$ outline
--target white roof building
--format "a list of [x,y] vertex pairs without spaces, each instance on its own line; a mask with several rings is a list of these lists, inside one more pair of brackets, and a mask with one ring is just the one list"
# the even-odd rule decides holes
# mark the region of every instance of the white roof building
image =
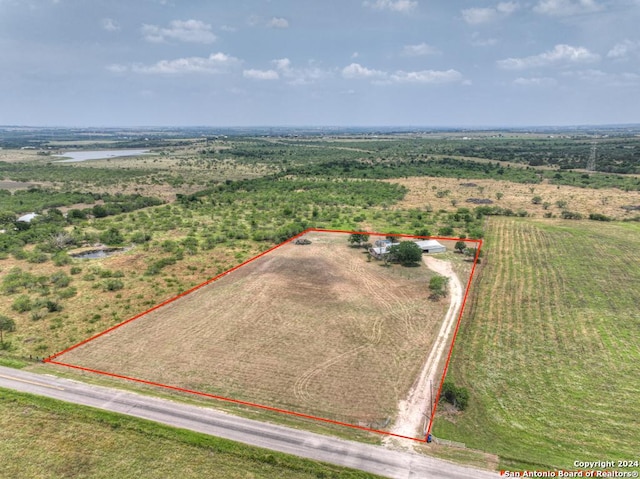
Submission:
[[420,240],[415,243],[422,249],[423,253],[435,253],[446,252],[446,247],[440,243],[436,240]]
[[39,216],[39,215],[33,212],[32,212],[19,217],[17,220],[18,221],[29,223],[36,217]]

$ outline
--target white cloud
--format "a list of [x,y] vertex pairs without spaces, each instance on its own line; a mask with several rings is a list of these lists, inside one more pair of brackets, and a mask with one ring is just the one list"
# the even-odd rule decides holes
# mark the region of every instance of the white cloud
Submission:
[[423,42],[419,44],[413,45],[407,45],[403,47],[403,54],[407,56],[418,56],[431,55],[441,53],[438,49]]
[[219,53],[212,54],[207,57],[190,57],[180,58],[173,60],[163,60],[148,66],[136,64],[131,67],[132,71],[137,73],[156,74],[206,73],[211,74],[225,73],[233,67],[240,64],[241,60],[231,56],[219,52]]
[[462,81],[462,74],[456,70],[451,69],[444,71],[428,70],[416,71],[412,72],[398,71],[390,76],[391,80],[398,83],[417,83],[436,84],[458,82]]
[[568,77],[575,78],[581,81],[602,87],[614,88],[629,87],[636,87],[640,86],[640,74],[630,72],[616,73],[610,73],[600,70],[588,69],[586,70],[581,70],[566,72],[564,76]]
[[475,32],[472,36],[472,39],[471,44],[474,46],[485,47],[497,45],[498,41],[496,38],[481,38],[479,33]]
[[120,30],[120,26],[113,19],[109,18],[105,18],[101,20],[102,27],[103,29],[110,32],[114,32]]
[[342,76],[346,79],[368,79],[377,84],[406,83],[439,84],[444,83],[461,82],[464,78],[459,71],[451,69],[444,71],[431,70],[413,71],[407,71],[399,70],[393,73],[368,68],[356,63],[352,63],[342,69]]
[[510,58],[496,62],[500,68],[512,70],[520,70],[530,68],[543,67],[555,65],[582,63],[590,63],[597,62],[600,58],[600,56],[591,52],[586,47],[575,47],[564,44],[560,44],[555,46],[553,50],[548,51],[538,55],[520,58]]
[[596,12],[602,10],[603,6],[599,4],[594,0],[539,0],[533,9],[537,13],[554,16],[566,16]]
[[212,31],[212,26],[201,21],[192,19],[184,21],[178,20],[171,21],[168,28],[164,28],[154,25],[143,24],[142,31],[145,39],[150,42],[161,43],[170,40],[176,40],[184,42],[208,44],[213,43],[217,37]]
[[107,70],[113,73],[119,74],[127,72],[129,68],[125,65],[117,64],[111,64],[106,67]]
[[473,25],[491,22],[508,16],[514,13],[518,8],[518,4],[515,2],[509,1],[511,2],[504,2],[498,3],[495,7],[471,8],[462,10],[462,17],[467,23]]
[[546,77],[532,77],[528,78],[520,77],[515,79],[513,83],[519,86],[538,86],[542,87],[549,86],[553,86],[557,84],[557,82],[554,78]]
[[517,3],[512,1],[507,1],[509,2],[501,2],[496,5],[496,9],[497,11],[506,15],[509,15],[513,13],[518,9],[518,5]]
[[342,75],[344,78],[351,79],[376,78],[382,78],[387,76],[386,72],[381,71],[367,68],[357,63],[352,63],[342,69]]
[[640,52],[640,41],[623,40],[625,41],[616,44],[607,54],[607,58],[618,59],[624,59],[636,52]]
[[289,23],[287,19],[283,18],[275,17],[273,17],[267,24],[268,27],[272,28],[285,29],[289,27]]
[[251,79],[260,80],[275,80],[279,79],[279,75],[277,71],[273,70],[265,70],[249,69],[243,71],[243,77]]
[[376,1],[365,0],[363,3],[364,6],[374,9],[379,10],[386,10],[403,13],[408,13],[415,9],[418,4],[417,0],[374,0]]
[[287,80],[287,83],[294,85],[301,85],[314,83],[325,78],[333,76],[333,72],[319,67],[312,61],[305,67],[293,67],[291,61],[287,58],[281,58],[272,61],[278,73]]

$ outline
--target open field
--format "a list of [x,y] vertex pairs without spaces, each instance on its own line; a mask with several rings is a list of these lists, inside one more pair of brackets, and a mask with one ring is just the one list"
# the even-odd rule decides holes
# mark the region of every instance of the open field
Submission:
[[56,358],[61,362],[255,402],[371,427],[383,428],[395,413],[398,401],[405,398],[430,349],[448,304],[428,300],[428,280],[432,273],[425,267],[384,266],[378,261],[367,262],[364,250],[347,246],[347,235],[331,233],[308,233],[312,245],[300,246],[289,243],[195,292],[91,342]]
[[7,390],[2,390],[0,396],[0,461],[2,465],[2,477],[27,477],[35,479],[57,479],[62,477],[103,478],[125,477],[148,478],[168,477],[233,479],[238,478],[372,478],[378,476],[335,466],[316,462],[167,426],[140,419]]
[[491,218],[488,222],[483,267],[454,348],[449,378],[470,389],[471,400],[465,413],[447,413],[441,408],[432,433],[501,456],[501,468],[525,466],[529,469],[572,468],[574,460],[597,460],[636,459],[640,440],[640,378],[637,365],[640,358],[640,287],[640,227],[636,224],[526,220]]
[[[563,209],[576,212],[586,217],[592,213],[600,213],[612,218],[621,219],[635,217],[639,212],[624,210],[623,206],[640,205],[640,191],[622,191],[618,189],[604,188],[597,190],[565,185],[553,185],[545,182],[540,184],[530,185],[492,179],[483,179],[463,180],[452,178],[411,177],[402,179],[384,180],[407,187],[409,191],[404,199],[393,206],[398,209],[420,208],[430,205],[434,210],[451,209],[453,204],[459,207],[474,208],[478,205],[465,201],[470,198],[488,199],[494,202],[490,205],[510,209],[514,211],[525,210],[530,216],[542,218],[546,212],[559,217]],[[541,198],[538,204],[534,204],[532,200],[537,196]],[[567,203],[562,207],[558,206],[558,202]]]

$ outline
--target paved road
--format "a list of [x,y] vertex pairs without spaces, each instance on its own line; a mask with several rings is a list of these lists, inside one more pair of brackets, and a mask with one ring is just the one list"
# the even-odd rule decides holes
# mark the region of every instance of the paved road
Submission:
[[42,375],[0,366],[0,387],[12,389],[138,417],[177,427],[311,459],[362,470],[392,478],[484,479],[498,477],[497,474],[460,466],[414,453],[394,451],[381,447],[349,441],[238,417],[210,409],[137,394],[125,391],[96,386],[48,375]]

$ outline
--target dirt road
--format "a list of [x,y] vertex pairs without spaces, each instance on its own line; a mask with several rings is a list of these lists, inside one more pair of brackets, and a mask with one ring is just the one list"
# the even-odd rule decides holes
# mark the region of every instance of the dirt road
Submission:
[[[447,351],[462,303],[463,289],[459,279],[453,270],[450,262],[441,260],[425,255],[423,259],[428,268],[439,274],[449,278],[449,287],[450,305],[434,345],[425,362],[419,377],[411,389],[407,398],[399,402],[397,418],[390,431],[395,434],[411,437],[423,437],[428,426],[431,410],[432,397],[435,393],[440,379],[443,356]],[[398,442],[389,438],[384,442],[388,444]],[[410,447],[411,440],[405,444]]]

